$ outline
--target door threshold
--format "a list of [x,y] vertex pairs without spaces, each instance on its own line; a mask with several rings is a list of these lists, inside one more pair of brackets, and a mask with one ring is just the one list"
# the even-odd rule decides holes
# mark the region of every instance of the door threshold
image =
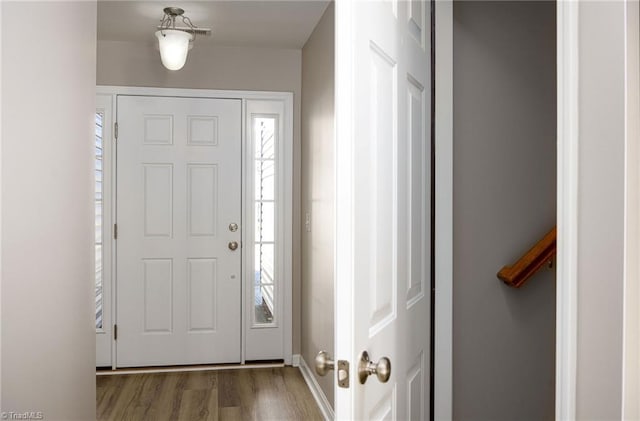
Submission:
[[284,362],[261,362],[257,363],[235,364],[190,365],[184,366],[165,366],[143,367],[128,368],[106,369],[96,369],[96,376],[120,375],[137,374],[167,373],[176,372],[192,372],[209,371],[232,370],[244,369],[267,368],[279,368],[285,366]]

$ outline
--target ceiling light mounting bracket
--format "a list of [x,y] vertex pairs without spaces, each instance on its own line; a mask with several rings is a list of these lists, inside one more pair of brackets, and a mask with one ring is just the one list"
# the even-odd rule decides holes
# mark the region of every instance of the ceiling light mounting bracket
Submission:
[[163,9],[163,10],[166,15],[173,16],[181,16],[184,14],[184,10],[182,8],[176,7],[167,7]]
[[[163,9],[164,14],[159,27],[157,28],[161,31],[166,30],[179,30],[191,33],[193,37],[192,42],[194,41],[197,33],[202,31],[197,31],[198,28],[192,22],[190,18],[184,15],[184,9],[177,7],[167,7]],[[183,23],[188,27],[185,28],[176,28],[176,18],[181,18]]]

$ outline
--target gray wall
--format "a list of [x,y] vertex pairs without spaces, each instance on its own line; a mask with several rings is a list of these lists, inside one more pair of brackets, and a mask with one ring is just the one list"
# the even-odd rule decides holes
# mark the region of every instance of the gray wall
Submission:
[[99,40],[97,54],[97,85],[106,85],[158,87],[207,89],[281,91],[294,93],[293,182],[293,354],[300,353],[300,204],[300,133],[301,59],[301,49],[252,48],[246,47],[206,47],[198,44],[190,51],[185,68],[174,72],[165,69],[160,62],[159,54],[151,44]]
[[[3,2],[0,24],[2,34],[1,159],[1,282],[2,298],[1,329],[2,357],[1,362],[2,412],[42,411],[44,419],[54,421],[95,420],[95,292],[92,280],[95,273],[93,251],[93,144],[95,111],[96,2]],[[38,31],[26,31],[18,16],[26,17]],[[46,41],[55,33],[55,47]]]
[[453,360],[453,414],[455,420],[541,420],[554,418],[555,350],[555,271],[542,270],[520,290],[509,288],[496,278],[497,271],[504,265],[515,261],[556,224],[556,111],[555,2],[454,2],[454,223]]
[[[303,225],[301,241],[302,247],[302,330],[301,353],[306,363],[312,367],[314,358],[318,351],[327,350],[333,357],[334,343],[334,212],[335,199],[334,152],[334,4],[331,2],[302,51],[302,221]],[[334,394],[333,372],[324,377],[315,376],[329,401],[333,406]],[[304,227],[307,212],[310,217],[310,232]]]

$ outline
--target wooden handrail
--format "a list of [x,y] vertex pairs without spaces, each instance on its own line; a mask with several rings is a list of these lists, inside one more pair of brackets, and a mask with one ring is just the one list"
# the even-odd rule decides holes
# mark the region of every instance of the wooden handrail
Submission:
[[497,276],[508,285],[516,288],[520,287],[543,266],[552,260],[556,253],[556,226],[537,243],[514,264],[511,266],[505,266],[498,272]]

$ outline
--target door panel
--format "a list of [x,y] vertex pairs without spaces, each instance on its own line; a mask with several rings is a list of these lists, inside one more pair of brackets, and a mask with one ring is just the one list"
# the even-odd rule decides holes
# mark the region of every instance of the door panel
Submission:
[[[361,2],[339,2],[335,5],[338,38],[353,40],[351,46],[337,45],[337,175],[336,236],[336,296],[348,297],[348,305],[337,305],[337,341],[336,358],[351,361],[351,389],[337,389],[336,414],[339,419],[360,419],[421,420],[429,417],[430,317],[431,295],[428,290],[431,260],[430,203],[430,140],[427,135],[430,123],[429,88],[430,76],[429,3],[422,1],[365,1]],[[363,385],[357,380],[359,355],[366,350],[374,363],[388,356],[392,369],[388,382],[382,383],[372,374]],[[350,321],[352,326],[345,328],[339,325]]]
[[117,363],[118,367],[240,362],[241,304],[241,267],[240,250],[230,250],[228,243],[241,240],[241,230],[232,232],[227,228],[232,222],[240,225],[241,205],[241,104],[240,100],[220,99],[117,96],[119,135],[117,145],[117,316],[118,320]]

